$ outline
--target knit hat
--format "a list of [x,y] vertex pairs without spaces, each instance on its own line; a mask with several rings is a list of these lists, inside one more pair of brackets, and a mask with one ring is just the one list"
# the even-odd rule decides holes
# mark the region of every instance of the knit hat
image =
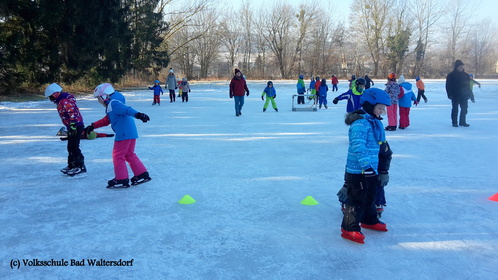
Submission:
[[304,79],[304,75],[300,74],[302,75],[299,75],[299,79]]
[[235,74],[240,73],[242,72],[238,69],[235,69]]
[[173,73],[173,69],[171,67],[169,70],[169,73]]
[[398,82],[399,84],[404,83],[406,82],[404,76],[402,75],[401,74],[398,80]]
[[455,67],[455,69],[460,66],[465,64],[460,60],[456,60],[455,63],[454,69]]
[[419,81],[420,79],[421,78],[417,76],[416,79],[416,81]]

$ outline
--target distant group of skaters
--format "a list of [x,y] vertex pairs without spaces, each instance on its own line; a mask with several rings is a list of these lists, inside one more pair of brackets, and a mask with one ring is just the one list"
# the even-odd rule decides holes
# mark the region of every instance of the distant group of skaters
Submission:
[[[341,100],[348,100],[345,122],[348,126],[349,145],[343,186],[337,194],[342,205],[343,218],[341,226],[341,237],[357,243],[364,243],[365,237],[361,230],[366,229],[378,231],[388,231],[386,224],[379,220],[386,202],[384,187],[389,183],[389,168],[393,153],[386,139],[385,131],[396,130],[398,103],[400,108],[400,128],[405,129],[409,124],[408,116],[412,101],[415,105],[422,99],[427,102],[423,81],[417,76],[418,97],[415,98],[411,85],[401,75],[397,83],[395,73],[389,73],[385,90],[371,87],[373,83],[368,77],[362,78],[351,77],[348,91],[334,98],[334,104]],[[94,129],[110,125],[115,133],[115,139],[112,155],[115,178],[109,181],[107,188],[125,188],[130,187],[126,162],[130,165],[134,175],[131,179],[131,186],[152,180],[147,170],[134,151],[138,134],[133,117],[144,122],[151,120],[148,116],[126,105],[124,96],[107,83],[98,85],[94,91],[94,96],[105,108],[105,117],[85,127],[74,96],[62,90],[60,85],[54,83],[45,88],[45,96],[57,104],[57,111],[68,132],[67,141],[68,165],[60,171],[71,177],[84,177],[86,173],[84,158],[79,147],[81,138],[96,138]],[[452,126],[468,127],[466,119],[468,99],[474,102],[472,90],[474,84],[481,86],[472,76],[465,73],[462,61],[456,60],[454,70],[446,77],[446,89],[448,97],[452,102]],[[315,101],[327,108],[326,94],[328,90],[325,79],[312,78],[308,89],[304,86],[303,75],[299,75],[296,92],[300,95],[299,103],[303,105],[305,92],[310,91]],[[235,100],[236,116],[241,116],[241,111],[244,101],[244,95],[249,96],[249,89],[240,69],[235,69],[235,74],[230,83],[229,97]],[[276,92],[270,80],[262,94],[262,99],[267,98],[263,110],[265,112],[270,101],[274,109],[279,112],[275,102]],[[178,86],[166,83],[170,92],[170,102],[174,102],[174,91]],[[387,110],[389,125],[384,128],[381,121]],[[332,75],[333,91],[337,91],[337,82]],[[182,84],[183,95],[191,91]],[[153,104],[160,104],[159,100],[155,99]],[[458,107],[462,108],[458,119]]]
[[[178,96],[182,98],[182,102],[188,102],[189,98],[189,94],[191,91],[190,84],[185,77],[181,80],[177,80],[176,76],[172,68],[170,68],[165,84],[165,88],[167,88],[169,92],[170,103],[176,102],[176,90],[179,89]],[[155,91],[153,97],[153,101],[152,105],[160,105],[161,101],[160,96],[164,94],[159,80],[155,80],[154,85],[148,89]]]

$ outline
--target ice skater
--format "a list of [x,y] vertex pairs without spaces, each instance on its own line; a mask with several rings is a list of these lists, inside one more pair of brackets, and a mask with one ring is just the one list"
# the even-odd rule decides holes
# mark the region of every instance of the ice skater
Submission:
[[246,80],[242,77],[242,73],[239,69],[235,69],[235,74],[230,83],[229,90],[229,94],[230,98],[234,98],[235,104],[235,112],[237,117],[242,115],[241,110],[244,104],[244,94],[245,92],[248,97],[249,95],[249,90],[247,86]]
[[86,169],[84,161],[84,157],[80,149],[80,136],[84,128],[84,123],[74,96],[66,92],[62,92],[62,87],[56,83],[53,83],[45,89],[44,95],[57,105],[57,110],[61,119],[67,130],[67,152],[68,150],[67,166],[60,170],[62,173],[75,178],[87,176]]
[[276,103],[274,99],[276,98],[276,91],[271,80],[267,82],[267,86],[264,90],[261,97],[263,101],[265,100],[264,97],[266,94],[266,101],[264,104],[263,108],[263,112],[265,112],[267,109],[269,102],[271,101],[273,109],[278,112],[278,109]]
[[346,92],[341,94],[333,99],[333,103],[337,105],[340,100],[347,100],[347,105],[346,109],[347,113],[348,113],[352,112],[361,108],[360,99],[365,87],[365,79],[361,78],[359,78],[355,80],[356,86],[351,88]]
[[412,90],[412,84],[406,81],[403,75],[401,75],[398,81],[399,82],[399,86],[403,89],[401,94],[400,94],[398,99],[399,109],[399,126],[398,128],[403,130],[407,128],[410,124],[410,111],[412,104],[412,100],[416,106],[418,104],[416,97]]
[[96,128],[107,126],[110,124],[116,135],[112,155],[114,167],[115,178],[108,181],[108,188],[126,188],[130,187],[126,161],[129,165],[135,175],[131,178],[131,185],[135,185],[146,182],[151,180],[146,168],[135,153],[136,138],[138,138],[138,134],[133,117],[144,122],[151,120],[146,114],[139,112],[125,104],[125,97],[119,92],[114,90],[111,84],[105,83],[97,86],[94,91],[94,95],[105,108],[106,116],[86,127],[84,131],[88,134]]
[[360,101],[362,105],[363,109],[350,113],[346,115],[345,123],[349,126],[349,145],[347,158],[345,179],[347,187],[347,198],[341,228],[343,238],[359,243],[364,243],[365,238],[360,229],[363,228],[380,231],[387,231],[387,225],[378,219],[374,202],[378,180],[379,151],[380,147],[379,143],[383,143],[386,141],[385,134],[381,120],[387,106],[391,104],[390,96],[383,90],[376,88],[371,88],[364,91]]
[[160,105],[160,95],[164,94],[163,93],[163,91],[160,85],[160,81],[159,80],[155,80],[154,85],[155,86],[149,87],[149,89],[154,91],[153,96],[153,101],[152,105],[156,105],[156,104]]

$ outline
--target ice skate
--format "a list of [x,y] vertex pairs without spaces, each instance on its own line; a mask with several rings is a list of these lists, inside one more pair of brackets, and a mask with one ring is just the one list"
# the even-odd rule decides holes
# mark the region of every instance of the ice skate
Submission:
[[364,241],[365,237],[361,232],[355,231],[347,231],[341,228],[341,233],[342,231],[341,237],[360,244],[364,244]]
[[71,167],[67,166],[63,168],[60,170],[64,175],[67,175],[68,171],[72,169]]
[[151,179],[148,172],[147,171],[137,176],[132,177],[131,180],[131,185],[136,185],[144,183],[150,181]]
[[127,178],[128,179],[123,179],[119,180],[113,179],[109,181],[108,182],[108,186],[105,188],[128,188],[130,187],[129,183],[129,179]]
[[66,174],[72,178],[82,178],[87,176],[86,169],[86,168],[84,165],[80,167],[76,167],[69,170]]
[[370,225],[362,223],[361,224],[360,226],[363,228],[368,229],[379,231],[383,231],[386,232],[388,231],[387,226],[385,223],[379,221],[379,223],[372,225]]

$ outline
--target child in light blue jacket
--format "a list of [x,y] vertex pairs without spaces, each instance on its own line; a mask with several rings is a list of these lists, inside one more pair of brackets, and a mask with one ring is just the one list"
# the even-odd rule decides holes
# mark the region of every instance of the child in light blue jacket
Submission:
[[412,100],[415,105],[418,105],[417,99],[412,89],[412,84],[407,82],[406,81],[403,75],[401,75],[398,81],[400,88],[400,93],[398,102],[400,118],[399,119],[399,129],[405,129],[410,125],[410,121],[409,117],[410,111],[412,104]]

